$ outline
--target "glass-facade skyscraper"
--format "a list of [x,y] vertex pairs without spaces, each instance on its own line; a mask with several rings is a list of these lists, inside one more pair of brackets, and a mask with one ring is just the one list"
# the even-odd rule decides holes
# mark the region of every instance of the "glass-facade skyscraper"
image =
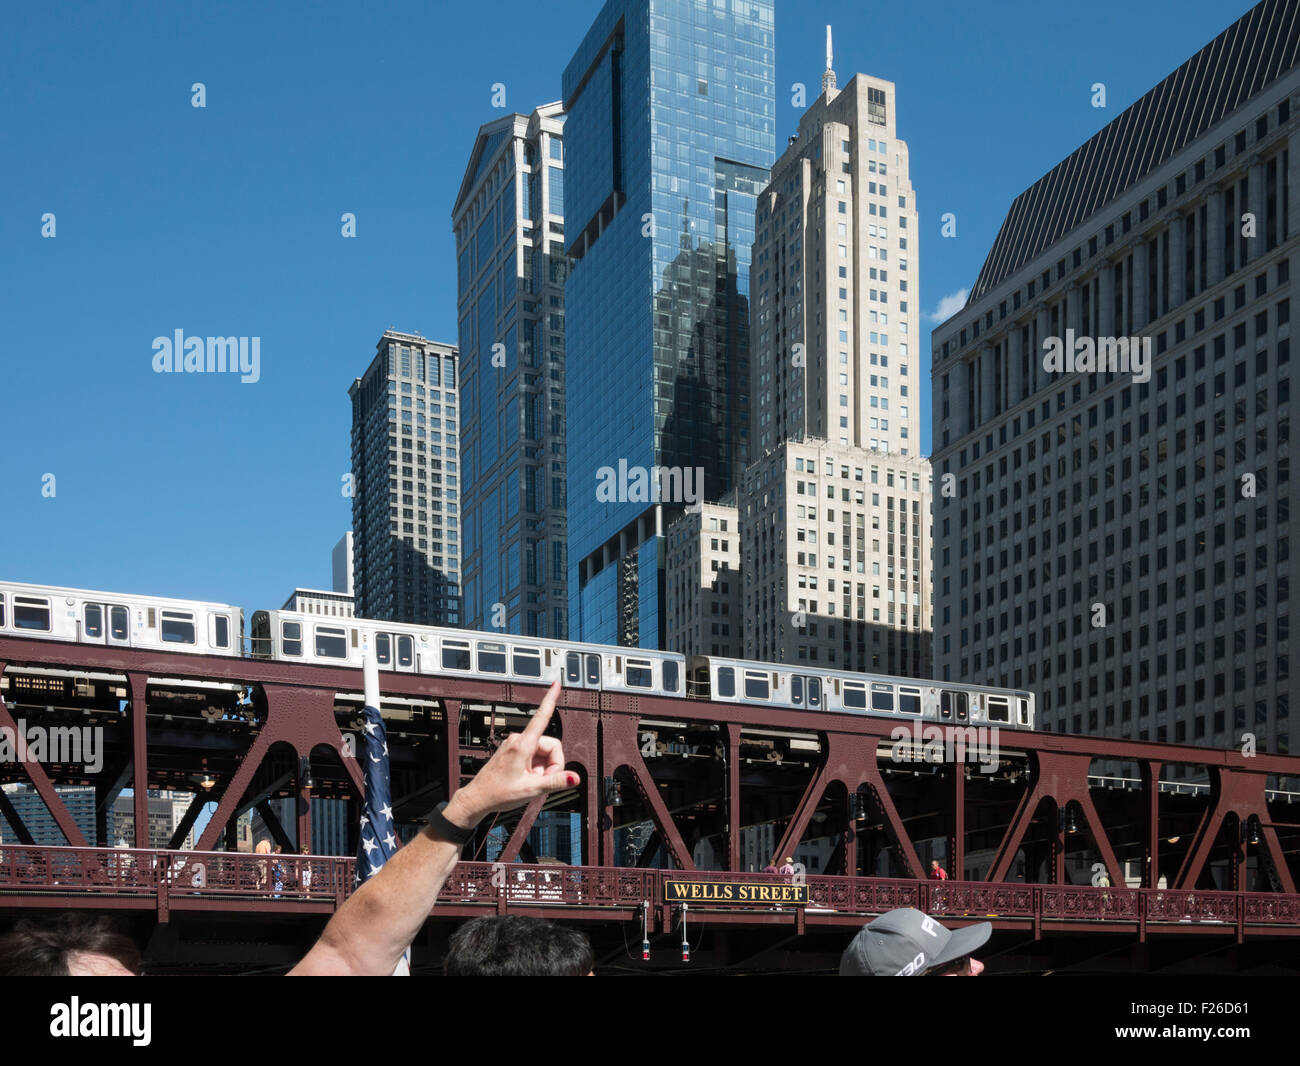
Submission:
[[[635,646],[660,646],[663,535],[668,520],[697,486],[704,499],[715,499],[734,485],[748,460],[749,270],[756,200],[775,157],[774,3],[770,0],[608,0],[563,73],[567,188],[565,208],[566,247],[573,264],[565,292],[568,425],[569,631],[571,639]],[[675,497],[639,491],[646,484],[679,487]],[[677,468],[682,477],[659,477],[661,468]]]
[[466,627],[565,639],[567,635],[567,532],[565,520],[565,338],[564,287],[568,261],[563,250],[564,187],[563,114],[558,103],[541,106],[530,115],[509,114],[482,126],[476,138],[452,214],[457,249],[464,495],[463,583]]

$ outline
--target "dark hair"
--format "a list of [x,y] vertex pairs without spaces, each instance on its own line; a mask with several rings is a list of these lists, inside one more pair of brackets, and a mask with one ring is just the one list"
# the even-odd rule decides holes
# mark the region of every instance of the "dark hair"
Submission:
[[68,912],[51,919],[26,919],[19,921],[9,933],[0,938],[0,976],[69,976],[70,958],[77,953],[93,953],[113,958],[133,974],[141,972],[142,960],[138,947],[117,921],[107,916]]
[[474,919],[461,926],[451,937],[448,954],[444,960],[444,973],[449,976],[586,976],[595,965],[590,944],[585,933],[541,919],[517,916],[486,916]]

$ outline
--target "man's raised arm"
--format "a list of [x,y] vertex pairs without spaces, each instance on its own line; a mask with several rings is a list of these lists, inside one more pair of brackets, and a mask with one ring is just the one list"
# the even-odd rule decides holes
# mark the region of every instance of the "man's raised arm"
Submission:
[[[289,974],[304,976],[351,975],[390,975],[422,926],[459,857],[461,847],[428,827],[386,862],[379,873],[362,885],[337,911],[312,949]],[[465,829],[473,828],[488,813],[515,809],[537,797],[577,785],[578,774],[565,771],[561,741],[544,735],[558,699],[560,682],[553,684],[524,731],[509,735],[477,775],[453,795],[442,814],[452,825]]]

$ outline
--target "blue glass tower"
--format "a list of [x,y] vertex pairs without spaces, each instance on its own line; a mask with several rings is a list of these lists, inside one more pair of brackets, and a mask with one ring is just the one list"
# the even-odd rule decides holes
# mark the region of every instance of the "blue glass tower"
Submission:
[[[566,68],[563,78],[567,180],[565,214],[566,249],[574,264],[565,288],[568,455],[569,617],[570,639],[655,648],[661,644],[662,532],[694,488],[714,500],[734,486],[748,458],[749,264],[757,196],[775,159],[774,0],[608,0]],[[638,469],[652,486],[687,486],[686,493],[644,493]]]

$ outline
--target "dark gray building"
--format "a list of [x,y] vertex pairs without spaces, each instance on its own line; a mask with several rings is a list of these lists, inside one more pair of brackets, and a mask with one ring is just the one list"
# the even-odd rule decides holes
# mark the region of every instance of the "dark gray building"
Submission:
[[460,551],[458,348],[389,329],[380,339],[377,353],[366,373],[351,385],[355,616],[412,623],[457,626],[461,624]]
[[1014,200],[965,307],[933,333],[935,607],[936,661],[941,678],[1028,688],[1038,693],[1041,725],[1057,731],[1236,747],[1252,732],[1261,751],[1289,750],[1289,704],[1298,684],[1289,667],[1290,586],[1300,580],[1300,556],[1291,555],[1290,471],[1297,445],[1290,427],[1290,267],[1300,233],[1300,22],[1294,2],[1264,0]]

